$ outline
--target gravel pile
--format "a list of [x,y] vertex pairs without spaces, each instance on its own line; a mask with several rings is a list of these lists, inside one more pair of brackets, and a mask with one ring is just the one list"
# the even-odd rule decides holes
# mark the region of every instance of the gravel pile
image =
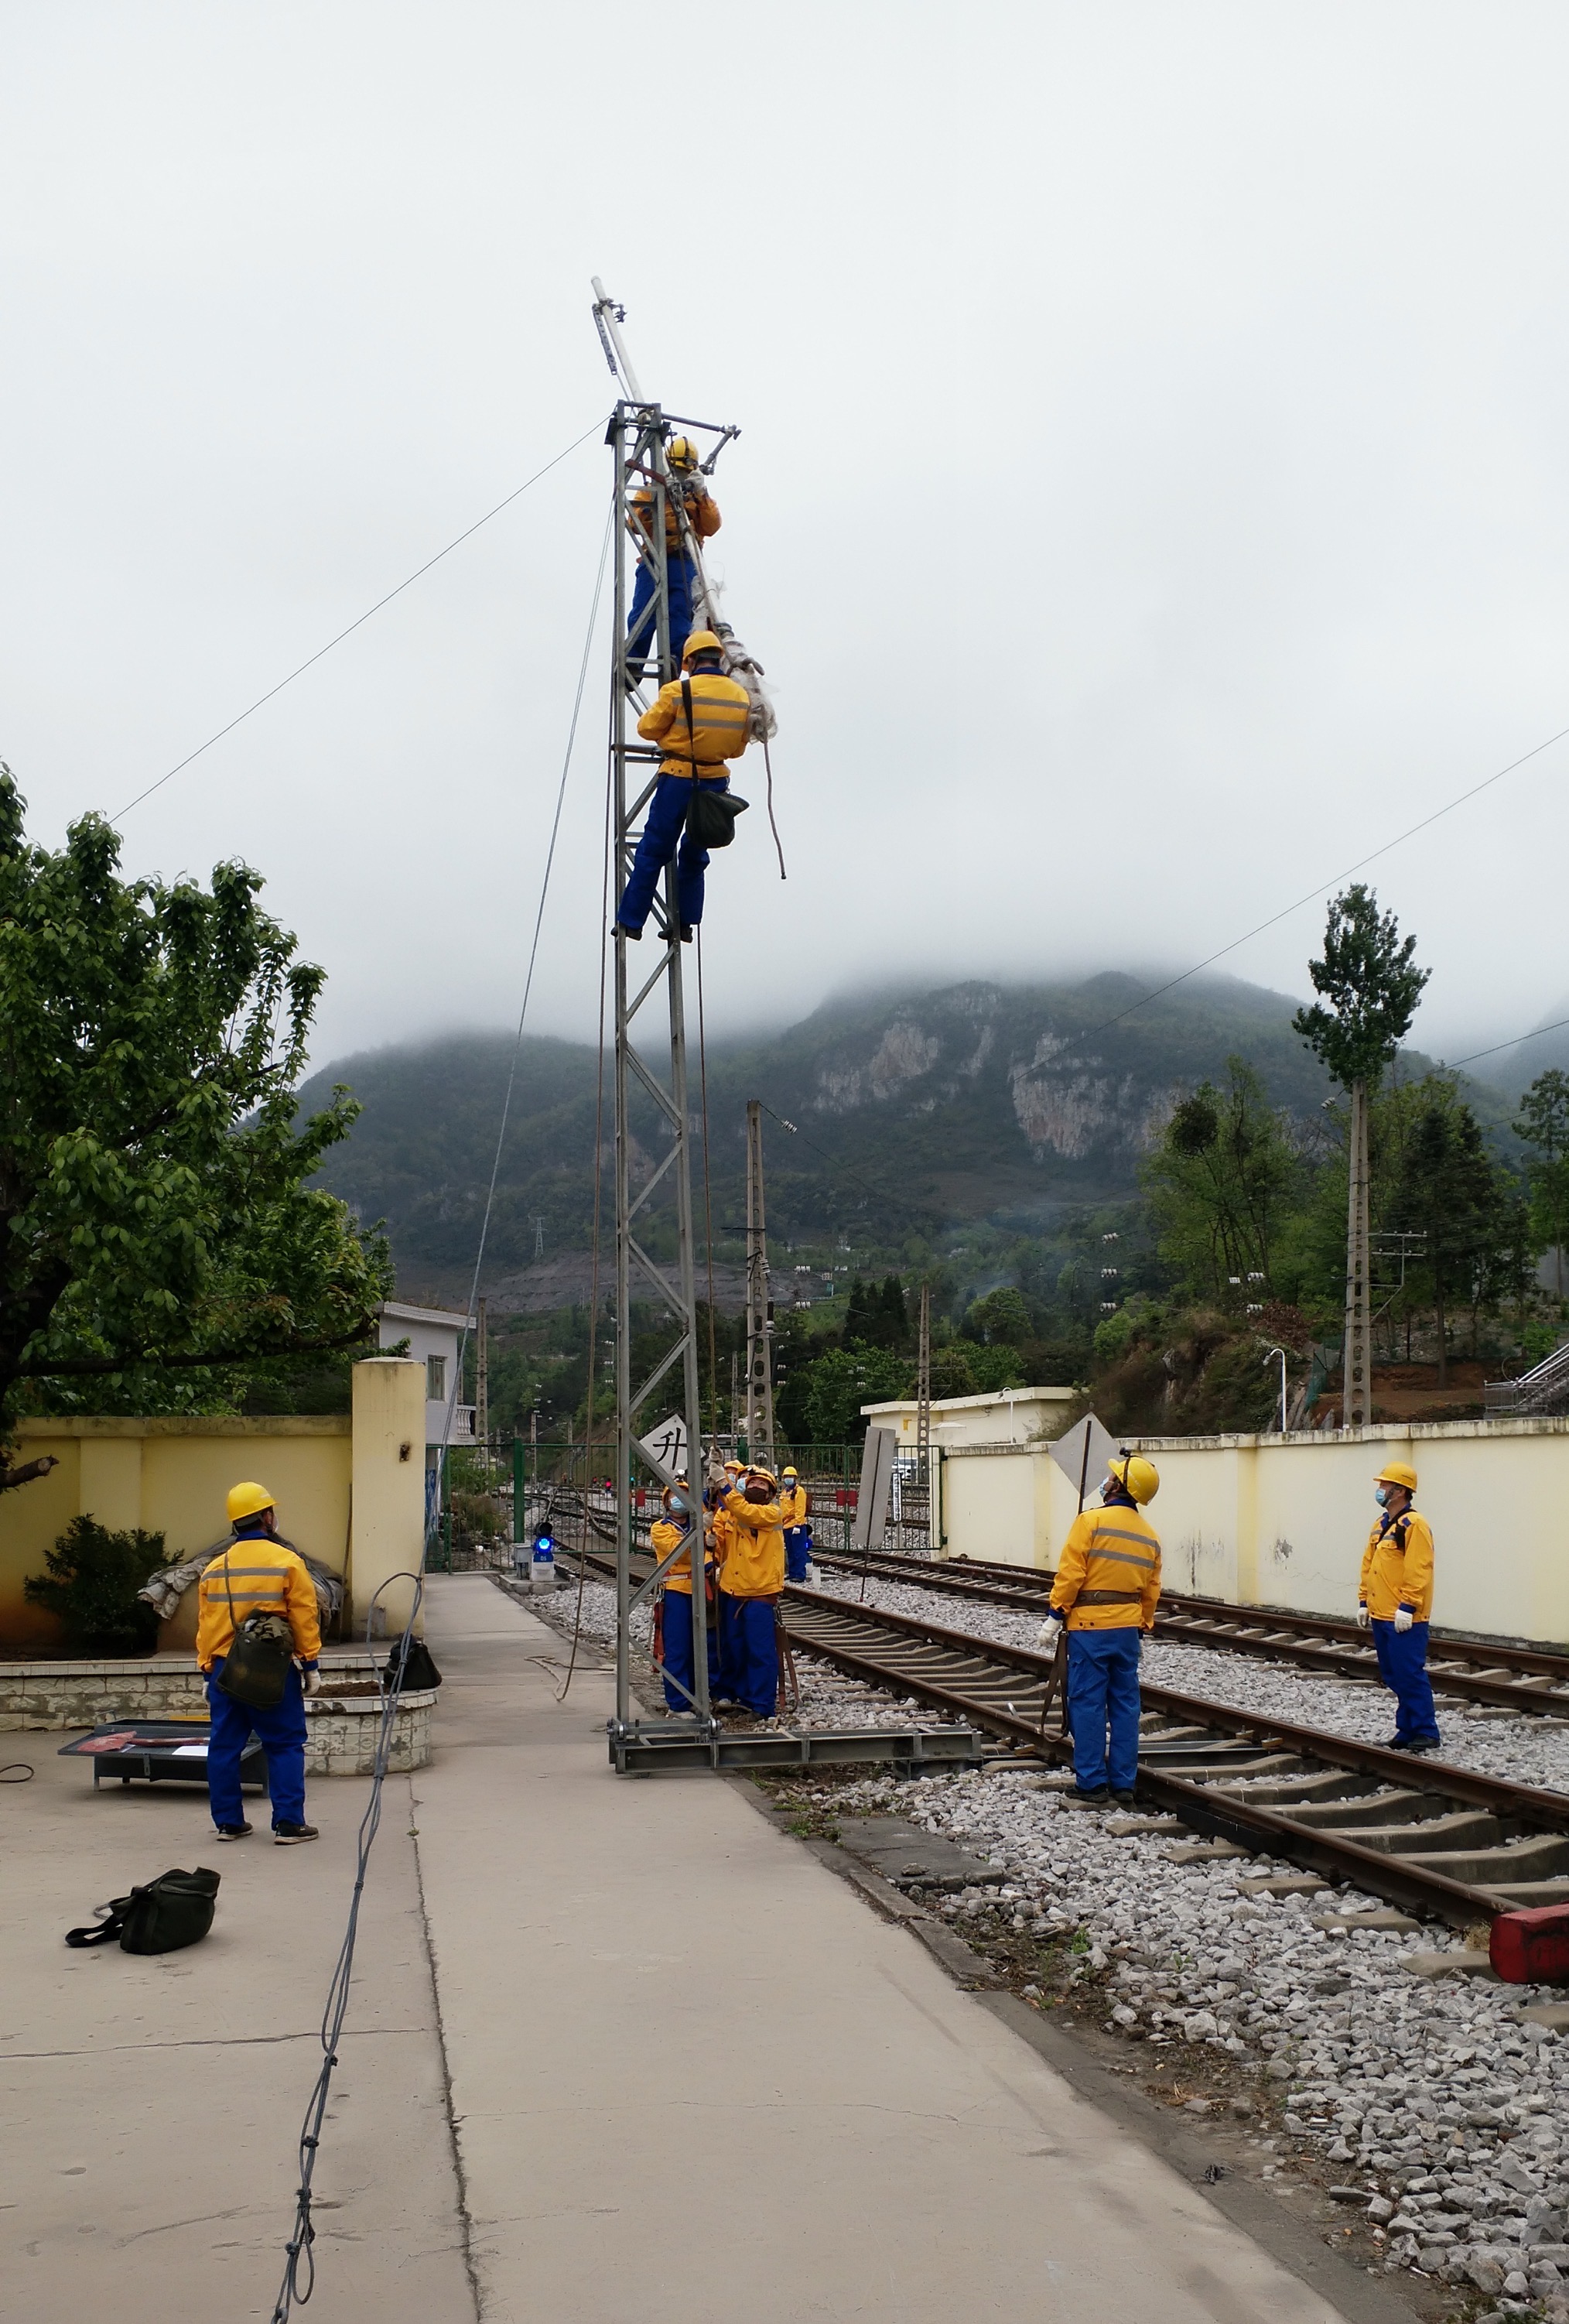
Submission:
[[[1232,1650],[1161,1641],[1158,1617],[1156,1635],[1144,1645],[1141,1674],[1147,1683],[1360,1740],[1385,1743],[1392,1733],[1392,1699],[1376,1685],[1318,1676],[1287,1664]],[[1440,1698],[1438,1708],[1444,1760],[1476,1773],[1555,1790],[1569,1791],[1569,1728],[1540,1718],[1500,1716],[1489,1710],[1473,1710]],[[1035,1647],[1041,1619],[1033,1615],[874,1578],[867,1585],[866,1604],[1017,1646]],[[827,1593],[855,1601],[861,1593],[858,1576],[819,1568],[821,1588]]]
[[1087,1941],[1079,1975],[1101,1971],[1108,2022],[1158,2049],[1188,2043],[1218,2051],[1270,2083],[1284,2107],[1285,2139],[1256,2138],[1263,2178],[1286,2175],[1293,2148],[1326,2163],[1331,2181],[1360,2187],[1389,2271],[1414,2268],[1497,2299],[1497,2314],[1541,2313],[1569,2320],[1569,2044],[1518,2015],[1524,2004],[1562,1997],[1547,1988],[1506,1987],[1453,1974],[1429,1982],[1400,1966],[1412,1943],[1451,1944],[1452,1938],[1318,1928],[1316,1915],[1374,1909],[1377,1900],[1348,1893],[1280,1898],[1242,1894],[1238,1883],[1274,1869],[1263,1859],[1180,1864],[1169,1860],[1170,1839],[1115,1833],[1106,1814],[1069,1807],[1034,1775],[1001,1772],[898,1782],[873,1777],[833,1795],[836,1814],[897,1812],[963,1846],[1008,1875],[1001,1889],[977,1886],[932,1905],[959,1927],[1000,1913],[1005,1925],[1044,1936],[1081,1929]]

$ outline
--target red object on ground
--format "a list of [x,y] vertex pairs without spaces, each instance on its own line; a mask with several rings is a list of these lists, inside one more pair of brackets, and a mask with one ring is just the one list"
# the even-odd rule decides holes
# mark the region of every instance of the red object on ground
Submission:
[[1490,1960],[1499,1978],[1509,1983],[1555,1982],[1569,1983],[1569,1904],[1501,1913],[1492,1922],[1490,1941]]

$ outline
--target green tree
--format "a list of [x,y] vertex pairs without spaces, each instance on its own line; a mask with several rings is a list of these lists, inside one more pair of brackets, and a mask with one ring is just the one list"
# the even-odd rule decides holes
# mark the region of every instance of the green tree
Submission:
[[973,1302],[965,1319],[966,1334],[982,1344],[1016,1348],[1031,1336],[1032,1327],[1029,1311],[1018,1288],[1004,1285]]
[[1521,1098],[1519,1114],[1514,1125],[1517,1134],[1536,1150],[1527,1170],[1531,1196],[1531,1223],[1542,1245],[1554,1250],[1555,1295],[1564,1298],[1563,1254],[1566,1221],[1569,1217],[1569,1077],[1557,1068],[1540,1074]]
[[[1160,1252],[1189,1296],[1231,1307],[1270,1296],[1277,1242],[1302,1188],[1302,1164],[1256,1072],[1241,1056],[1232,1056],[1224,1089],[1206,1082],[1175,1110],[1158,1147],[1141,1172],[1158,1231]],[[1249,1281],[1262,1276],[1262,1289]]]
[[1293,1027],[1351,1099],[1343,1419],[1347,1426],[1365,1425],[1372,1413],[1368,1101],[1408,1030],[1430,973],[1414,965],[1415,937],[1400,938],[1393,914],[1380,915],[1373,891],[1358,881],[1329,905],[1323,958],[1308,963],[1312,983],[1325,1001],[1296,1012]]
[[[73,825],[59,853],[27,844],[15,781],[0,768],[0,1424],[28,1408],[234,1406],[252,1365],[365,1344],[392,1277],[383,1240],[358,1229],[343,1202],[308,1185],[326,1151],[347,1135],[357,1110],[344,1091],[300,1129],[294,1097],[324,972],[294,960],[295,940],[257,908],[260,875],[238,863],[216,867],[210,886],[119,879],[117,834],[96,815]],[[23,1482],[40,1464],[0,1462],[0,1488]]]
[[910,1367],[891,1351],[864,1343],[828,1351],[810,1366],[810,1383],[804,1403],[809,1442],[823,1443],[857,1443],[864,1438],[867,1424],[860,1408],[865,1404],[891,1400],[908,1393]]
[[1468,1296],[1474,1306],[1507,1285],[1511,1267],[1518,1265],[1516,1206],[1504,1175],[1487,1152],[1480,1124],[1450,1082],[1434,1075],[1414,1091],[1415,1114],[1405,1142],[1393,1205],[1399,1225],[1425,1236],[1421,1268],[1430,1286],[1437,1345],[1437,1386],[1446,1386],[1448,1317],[1453,1303]]

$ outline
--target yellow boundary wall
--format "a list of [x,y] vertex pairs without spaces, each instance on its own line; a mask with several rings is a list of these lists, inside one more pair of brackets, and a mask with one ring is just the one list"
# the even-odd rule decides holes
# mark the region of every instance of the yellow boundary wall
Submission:
[[[0,1651],[23,1655],[58,1645],[59,1624],[23,1598],[24,1579],[46,1572],[46,1554],[77,1514],[90,1514],[109,1527],[161,1532],[172,1563],[226,1536],[225,1491],[237,1480],[256,1478],[276,1497],[280,1529],[299,1547],[346,1578],[346,1628],[362,1628],[374,1594],[390,1575],[417,1568],[425,1519],[425,1368],[401,1359],[378,1358],[354,1365],[350,1416],[255,1418],[86,1417],[24,1420],[15,1429],[15,1456],[23,1462],[52,1453],[60,1464],[49,1476],[0,1495]],[[413,1584],[395,1582],[377,1602],[393,1630],[406,1621]],[[194,1591],[162,1643],[187,1646],[194,1636]]]
[[[1346,1618],[1354,1610],[1362,1553],[1377,1510],[1372,1496],[1374,1472],[1389,1459],[1407,1460],[1418,1472],[1418,1505],[1433,1526],[1437,1557],[1434,1621],[1444,1628],[1569,1642],[1569,1418],[1380,1427],[1332,1434],[1137,1439],[1161,1470],[1161,1490],[1149,1513],[1161,1538],[1166,1586],[1243,1604],[1274,1605]],[[978,1443],[945,1449],[940,1465],[944,1553],[1051,1567],[1077,1510],[1077,1494],[1040,1443],[1030,1446]]]

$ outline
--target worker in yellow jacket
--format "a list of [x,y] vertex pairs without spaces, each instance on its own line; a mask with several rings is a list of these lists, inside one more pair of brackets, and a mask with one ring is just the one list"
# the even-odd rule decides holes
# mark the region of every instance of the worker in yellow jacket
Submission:
[[786,1580],[796,1584],[809,1580],[812,1533],[808,1523],[810,1501],[794,1466],[789,1464],[782,1470],[780,1501],[786,1555]]
[[1428,1522],[1413,1506],[1418,1474],[1408,1463],[1390,1461],[1373,1480],[1381,1515],[1372,1529],[1361,1568],[1358,1621],[1363,1628],[1371,1624],[1381,1682],[1397,1698],[1396,1730],[1389,1748],[1419,1756],[1437,1747],[1441,1740],[1427,1662],[1434,1577],[1434,1541]]
[[[300,1556],[277,1536],[276,1503],[264,1486],[248,1480],[233,1486],[227,1496],[227,1513],[234,1538],[199,1576],[197,1657],[206,1678],[211,1722],[206,1765],[210,1807],[220,1840],[237,1840],[252,1834],[244,1816],[241,1784],[241,1760],[253,1731],[264,1748],[274,1842],[293,1845],[319,1836],[305,1816],[305,1693],[319,1692],[320,1618],[315,1586]],[[243,1704],[222,1690],[221,1679],[236,1629],[256,1612],[278,1615],[288,1624],[295,1656],[288,1667],[283,1701],[266,1711]]]
[[[684,434],[675,436],[667,446],[665,521],[670,647],[677,659],[693,626],[693,595],[697,575],[692,544],[711,538],[721,527],[720,512],[702,473],[696,445]],[[656,584],[652,550],[656,536],[652,484],[635,490],[630,503],[630,526],[640,554],[629,622],[627,659],[635,670],[656,648],[656,624],[653,604]]]
[[[664,1693],[671,1711],[690,1711],[693,1707],[695,1690],[695,1627],[693,1611],[692,1536],[702,1527],[694,1528],[687,1479],[682,1475],[662,1493],[663,1516],[651,1526],[651,1541],[656,1558],[662,1560],[675,1550],[682,1550],[665,1576],[662,1628]],[[709,1692],[711,1700],[718,1684],[718,1639],[715,1612],[710,1609],[706,1633]],[[705,1541],[703,1562],[706,1576],[711,1574],[714,1561]]]
[[769,1471],[753,1466],[746,1471],[739,1489],[729,1490],[723,1507],[734,1527],[720,1580],[721,1693],[764,1720],[775,1716],[780,1685],[775,1614],[785,1579],[785,1550],[777,1481]]
[[1074,1522],[1060,1554],[1049,1615],[1040,1632],[1041,1646],[1054,1652],[1066,1625],[1068,1635],[1068,1711],[1072,1733],[1076,1795],[1085,1804],[1134,1803],[1141,1710],[1138,1678],[1140,1638],[1152,1628],[1161,1590],[1161,1543],[1142,1510],[1159,1490],[1159,1472],[1146,1458],[1124,1452],[1109,1463],[1100,1508],[1084,1511]]
[[681,940],[689,941],[702,915],[708,853],[687,827],[694,785],[720,792],[729,789],[729,762],[748,745],[751,703],[744,687],[724,673],[721,643],[713,632],[703,629],[687,638],[683,676],[664,687],[638,725],[642,738],[664,744],[665,752],[615,922],[619,932],[639,940],[661,875],[674,855],[675,861]]

